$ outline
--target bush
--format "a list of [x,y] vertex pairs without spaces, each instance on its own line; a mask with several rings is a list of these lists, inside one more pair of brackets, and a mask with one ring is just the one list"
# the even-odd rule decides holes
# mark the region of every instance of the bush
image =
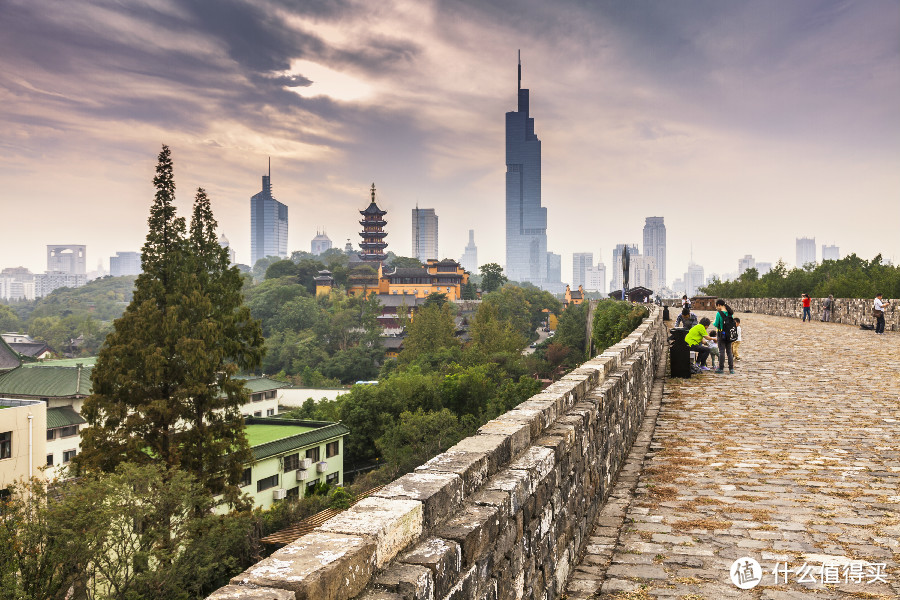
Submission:
[[629,302],[610,300],[601,300],[595,310],[593,323],[592,338],[596,353],[602,352],[607,348],[619,342],[636,329],[649,314],[648,308],[637,305],[633,305]]

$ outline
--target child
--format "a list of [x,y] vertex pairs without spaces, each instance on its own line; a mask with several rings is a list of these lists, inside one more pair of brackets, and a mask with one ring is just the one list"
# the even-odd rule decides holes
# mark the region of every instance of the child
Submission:
[[709,334],[712,339],[705,342],[711,358],[711,365],[712,369],[716,369],[716,363],[721,364],[718,345],[715,340],[717,336],[717,333],[715,329],[710,329]]
[[736,326],[737,332],[737,340],[732,343],[733,352],[735,361],[741,360],[741,357],[739,355],[739,347],[742,340],[742,331],[740,318],[734,318]]

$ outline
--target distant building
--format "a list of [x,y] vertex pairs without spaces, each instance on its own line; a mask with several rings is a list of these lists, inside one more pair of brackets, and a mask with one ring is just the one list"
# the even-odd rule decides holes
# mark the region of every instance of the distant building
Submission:
[[87,281],[87,274],[71,274],[60,271],[49,271],[42,274],[34,274],[34,295],[37,299],[48,295],[53,291],[60,288],[77,288],[86,285]]
[[561,280],[562,271],[561,264],[561,255],[551,252],[547,252],[547,273],[543,289],[555,294],[563,292],[563,284]]
[[585,280],[584,289],[588,291],[599,292],[602,294],[606,294],[606,266],[601,262],[594,266],[589,266],[585,271]]
[[317,231],[317,235],[311,240],[311,253],[314,255],[320,255],[327,250],[332,248],[332,242],[325,233],[323,229],[322,231]]
[[26,480],[32,477],[42,479],[46,476],[40,469],[44,464],[44,456],[47,444],[45,440],[47,417],[47,407],[40,399],[28,400],[11,399],[0,396],[0,501],[4,500],[11,494],[7,487],[20,480]]
[[672,289],[677,297],[680,297],[687,294],[687,290],[684,278],[678,278],[673,281]]
[[840,251],[838,246],[834,245],[822,245],[822,260],[840,260]]
[[643,256],[653,258],[655,263],[655,281],[650,282],[650,285],[644,285],[650,289],[655,290],[665,287],[666,283],[666,228],[664,222],[664,217],[646,217],[643,232]]
[[756,262],[756,268],[760,277],[764,275],[772,270],[772,263],[768,262]]
[[393,294],[406,294],[425,299],[431,293],[446,294],[448,300],[455,301],[461,298],[462,286],[469,282],[469,274],[455,261],[447,259],[439,261],[430,258],[423,267],[397,268],[390,272],[385,273],[381,263],[370,264],[356,263],[355,269],[365,270],[377,267],[377,273],[368,273],[363,276],[355,276],[353,266],[349,275],[348,294],[352,295]]
[[288,207],[275,199],[272,195],[271,176],[271,161],[268,175],[262,175],[262,190],[251,198],[251,268],[260,259],[269,256],[287,258],[288,217]]
[[460,261],[461,265],[470,273],[477,273],[479,268],[477,253],[477,247],[474,241],[474,230],[469,230],[469,241],[465,248],[464,253]]
[[593,253],[589,252],[572,253],[572,254],[572,285],[576,287],[583,286],[590,289],[586,284],[586,270],[593,267]]
[[0,299],[11,300],[35,300],[35,292],[34,275],[29,269],[22,267],[17,267],[13,268],[4,268],[0,273]]
[[547,209],[541,205],[541,143],[534,131],[534,120],[529,113],[529,89],[521,89],[521,58],[518,67],[518,105],[516,111],[506,113],[506,274],[511,281],[528,282],[544,288],[547,280]]
[[816,263],[816,247],[815,238],[808,238],[804,237],[796,239],[796,265],[798,268],[802,268],[809,263]]
[[138,252],[117,252],[115,256],[110,256],[110,275],[114,277],[129,275],[138,275],[142,272],[141,265],[141,254]]
[[582,286],[579,286],[577,290],[572,290],[570,286],[566,285],[564,294],[563,307],[567,308],[571,305],[578,305],[584,302],[584,290]]
[[[612,291],[617,290],[621,290],[623,285],[623,274],[622,257],[625,246],[624,244],[617,244],[613,251],[613,259],[611,267],[611,272],[612,278],[610,288]],[[628,249],[630,260],[629,285],[631,287],[635,286],[633,258],[640,255],[636,244],[629,244]]]
[[684,277],[684,282],[686,290],[686,294],[690,297],[696,295],[701,287],[705,286],[704,271],[703,267],[694,263],[690,263],[688,269]]
[[47,271],[75,275],[86,275],[86,245],[47,245]]
[[738,260],[738,275],[740,276],[749,269],[753,268],[754,270],[756,267],[756,262],[753,256],[749,254]]
[[438,217],[432,208],[420,208],[416,206],[412,211],[412,256],[424,263],[427,259],[439,259],[438,242]]
[[642,287],[652,291],[657,289],[656,284],[659,280],[657,263],[655,256],[632,255],[631,259],[629,289],[638,287]]

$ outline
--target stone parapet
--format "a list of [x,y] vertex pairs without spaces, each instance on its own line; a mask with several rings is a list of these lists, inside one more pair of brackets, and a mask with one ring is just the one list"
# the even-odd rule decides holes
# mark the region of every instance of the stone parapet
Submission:
[[607,497],[640,428],[659,361],[665,360],[667,331],[660,309],[652,308],[651,316],[630,335],[519,406],[482,426],[478,432],[363,501],[239,575],[209,598],[216,600],[251,598],[339,600],[359,599],[502,600],[514,598],[553,599],[563,596],[570,571],[584,552],[594,519]]
[[[736,313],[748,312],[776,316],[802,318],[802,306],[799,298],[734,298],[725,300]],[[872,314],[873,299],[860,299],[834,298],[835,307],[832,312],[831,322],[855,325],[874,325],[875,320]],[[884,299],[890,306],[885,312],[885,331],[900,331],[900,310],[898,310],[898,299]],[[811,298],[811,316],[818,321],[823,315],[825,298]]]

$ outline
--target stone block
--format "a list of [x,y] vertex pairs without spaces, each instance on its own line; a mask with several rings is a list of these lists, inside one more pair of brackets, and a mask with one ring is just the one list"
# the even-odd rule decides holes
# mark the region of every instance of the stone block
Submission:
[[439,537],[456,541],[462,548],[463,565],[468,568],[486,556],[492,543],[495,539],[499,528],[498,510],[495,506],[479,505],[466,505],[462,512],[454,516],[438,529],[436,533]]
[[455,473],[413,472],[394,480],[372,496],[395,499],[417,500],[423,503],[423,521],[425,529],[430,529],[462,505],[463,497],[463,481],[461,476]]
[[519,470],[510,468],[501,472],[490,479],[485,485],[485,490],[500,490],[509,493],[510,513],[513,515],[520,512],[525,502],[533,491],[532,477],[530,471],[526,470]]
[[423,503],[419,501],[373,497],[368,497],[326,522],[320,529],[325,531],[370,537],[376,541],[375,564],[377,568],[381,568],[402,550],[421,535],[423,530]]
[[437,538],[429,538],[398,559],[403,563],[425,567],[431,571],[434,584],[434,592],[435,598],[443,598],[458,581],[462,567],[462,551],[460,545],[454,541]]
[[402,563],[392,565],[376,578],[376,585],[398,594],[405,600],[432,600],[435,596],[434,583],[431,570],[423,566]]
[[554,450],[541,446],[532,446],[525,452],[523,456],[510,465],[510,470],[524,470],[529,472],[531,476],[529,494],[533,494],[537,487],[551,472],[555,465]]
[[295,600],[295,595],[293,591],[272,588],[252,587],[237,585],[228,585],[221,588],[206,598],[206,600]]
[[405,600],[402,596],[393,592],[382,590],[371,590],[358,597],[356,600]]
[[464,439],[452,447],[448,451],[475,453],[484,454],[487,459],[487,477],[495,474],[508,465],[512,457],[511,450],[511,441],[508,435],[478,434]]
[[491,435],[501,435],[509,437],[510,441],[510,452],[512,457],[518,456],[522,452],[529,446],[532,438],[531,433],[531,422],[498,418],[488,422],[478,430],[480,434]]
[[488,477],[488,458],[485,453],[456,451],[451,449],[434,457],[422,465],[416,468],[415,473],[447,473],[459,475],[462,479],[464,496],[472,494],[484,484]]
[[297,600],[346,600],[355,596],[365,588],[375,570],[375,541],[371,538],[318,531],[306,535],[284,547],[232,579],[230,583],[235,586],[252,586],[277,588],[293,592]]

